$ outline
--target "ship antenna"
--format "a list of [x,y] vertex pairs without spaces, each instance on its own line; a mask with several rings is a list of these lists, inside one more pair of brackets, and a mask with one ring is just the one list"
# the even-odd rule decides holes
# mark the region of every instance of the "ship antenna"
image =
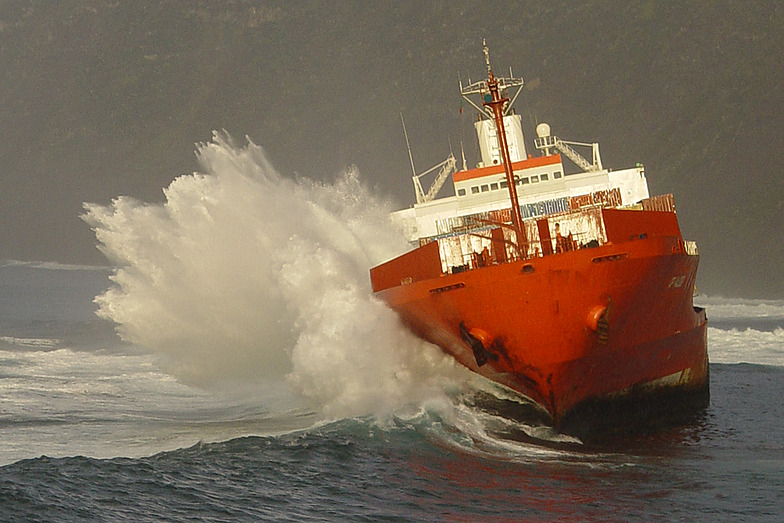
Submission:
[[409,157],[411,165],[412,171],[412,176],[416,176],[416,172],[414,164],[413,158],[407,133],[402,113],[401,111],[400,116],[405,138]]
[[483,52],[484,52],[487,69],[488,77],[492,77],[492,72],[490,63],[489,54],[489,50],[486,43],[486,41],[483,37]]

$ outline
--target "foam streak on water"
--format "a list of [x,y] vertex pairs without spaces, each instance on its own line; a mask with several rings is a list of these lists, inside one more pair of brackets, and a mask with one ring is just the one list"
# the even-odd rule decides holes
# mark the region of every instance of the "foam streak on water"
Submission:
[[716,363],[748,363],[778,366],[784,366],[784,301],[751,299],[727,298],[700,296],[695,301],[698,306],[705,307],[708,315],[708,340],[710,361]]
[[116,323],[121,338],[163,356],[165,368],[186,382],[209,386],[238,381],[264,383],[284,380],[328,417],[376,414],[418,402],[442,388],[438,381],[455,366],[404,330],[393,313],[371,295],[368,268],[404,250],[406,242],[388,220],[389,205],[372,196],[353,169],[332,183],[287,179],[276,173],[260,148],[252,143],[238,148],[228,136],[217,133],[211,143],[203,145],[196,151],[202,172],[178,177],[166,188],[164,204],[146,204],[127,197],[116,198],[109,207],[86,203],[84,218],[94,230],[101,249],[117,268],[112,278],[116,285],[97,298],[99,315]]

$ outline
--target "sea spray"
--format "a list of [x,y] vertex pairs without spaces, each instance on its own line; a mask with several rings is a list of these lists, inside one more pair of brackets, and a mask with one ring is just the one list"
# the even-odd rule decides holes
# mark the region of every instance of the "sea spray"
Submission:
[[331,183],[286,179],[274,170],[261,148],[249,141],[239,148],[226,134],[216,133],[212,142],[200,146],[196,152],[202,172],[177,177],[164,191],[164,204],[143,203],[127,197],[117,197],[110,206],[85,204],[84,220],[94,229],[100,249],[116,267],[112,279],[115,285],[96,299],[99,315],[116,323],[121,338],[161,355],[165,369],[189,383],[210,386],[238,381],[264,383],[283,380],[312,402],[324,416],[337,417],[384,413],[438,394],[449,375],[459,371],[434,348],[413,337],[400,324],[394,313],[373,297],[369,287],[368,268],[403,251],[406,242],[387,217],[392,206],[370,194],[353,168]]

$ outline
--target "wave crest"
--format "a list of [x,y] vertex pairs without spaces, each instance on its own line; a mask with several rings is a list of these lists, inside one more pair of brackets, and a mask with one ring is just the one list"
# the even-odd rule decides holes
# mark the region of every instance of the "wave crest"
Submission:
[[235,146],[227,135],[216,132],[212,142],[200,145],[197,154],[202,172],[177,177],[164,191],[166,199],[163,204],[149,204],[125,197],[116,198],[109,206],[86,204],[83,218],[94,230],[101,250],[115,265],[112,288],[96,299],[99,315],[116,323],[121,338],[161,355],[166,369],[188,382],[209,386],[235,380],[256,381],[285,380],[327,416],[361,415],[393,408],[439,391],[439,382],[455,365],[402,328],[394,314],[371,295],[368,268],[404,250],[406,240],[387,218],[392,206],[369,193],[356,169],[350,169],[331,183],[281,177],[272,167],[262,149],[249,140],[243,147]]

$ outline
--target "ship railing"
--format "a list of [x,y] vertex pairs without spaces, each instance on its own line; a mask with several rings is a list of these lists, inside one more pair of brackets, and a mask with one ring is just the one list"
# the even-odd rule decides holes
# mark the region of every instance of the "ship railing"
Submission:
[[[600,208],[589,207],[524,220],[525,232],[521,254],[514,239],[514,232],[508,231],[508,223],[502,238],[488,232],[497,224],[479,218],[463,227],[452,229],[449,234],[429,240],[436,241],[445,247],[441,251],[442,270],[446,273],[455,273],[520,260],[520,253],[524,259],[531,259],[602,246],[608,242],[603,213]],[[670,194],[660,198],[650,199],[640,206],[646,205],[658,210],[674,209],[673,201]],[[698,256],[697,244],[692,241],[684,241],[679,251],[691,256]],[[467,237],[483,239],[481,244],[463,241]],[[550,236],[542,238],[540,234],[543,229],[550,231]],[[554,232],[560,224],[560,239]],[[647,237],[646,233],[639,238]]]
[[[517,261],[521,254],[516,246],[514,232],[509,231],[509,225],[477,218],[461,227],[451,229],[448,234],[443,234],[427,241],[438,241],[441,246],[441,260],[443,272],[452,274],[483,267]],[[522,255],[525,260],[603,245],[607,240],[604,231],[603,219],[599,208],[581,208],[574,210],[541,216],[525,220],[525,232],[522,247]],[[505,227],[503,239],[489,232],[498,226]],[[540,235],[541,226],[551,230],[551,235],[544,242]],[[476,242],[466,242],[465,238],[482,238],[482,244],[477,246]],[[561,240],[554,234],[559,223],[561,231]],[[505,245],[504,252],[499,251],[500,241]]]
[[[488,245],[480,250],[469,249],[460,253],[460,263],[454,259],[450,260],[442,256],[441,262],[445,273],[453,274],[496,265],[515,262],[520,259],[513,246],[513,242],[507,242],[506,254],[500,256],[494,249],[492,245]],[[530,239],[526,242],[524,259],[532,259],[600,246],[604,243],[601,237],[592,232],[584,231],[579,231],[563,237],[560,246],[556,237],[549,238],[549,249],[542,248],[542,239]],[[466,236],[481,237],[490,241],[490,238],[471,232],[463,235]],[[449,241],[446,237],[438,240],[438,242]],[[449,239],[455,240],[455,236]]]
[[666,194],[649,197],[639,202],[641,206],[642,210],[653,211],[659,211],[676,212],[674,197],[672,194]]

